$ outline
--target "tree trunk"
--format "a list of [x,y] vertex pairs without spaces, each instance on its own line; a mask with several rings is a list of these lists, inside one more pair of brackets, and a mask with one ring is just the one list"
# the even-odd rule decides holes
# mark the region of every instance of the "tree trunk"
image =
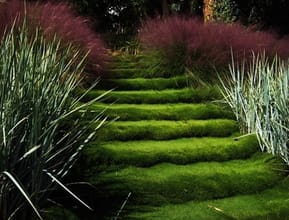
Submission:
[[204,20],[205,22],[209,22],[214,21],[213,14],[214,13],[213,8],[213,4],[214,4],[216,0],[204,0],[203,10]]
[[163,17],[167,17],[169,14],[169,9],[168,0],[162,0],[162,15]]

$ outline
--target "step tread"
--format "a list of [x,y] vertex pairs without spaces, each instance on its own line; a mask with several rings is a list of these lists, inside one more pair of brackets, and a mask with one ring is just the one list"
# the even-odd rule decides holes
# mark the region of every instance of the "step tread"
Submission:
[[183,88],[188,86],[189,84],[189,77],[185,76],[175,76],[177,77],[165,78],[160,77],[148,79],[146,78],[135,78],[107,79],[103,80],[99,83],[105,87],[103,88],[107,88],[111,89],[114,88],[117,90],[149,90],[153,89],[158,90],[162,90],[172,88]]
[[[206,101],[210,101],[214,100],[221,99],[220,93],[217,87],[208,87],[204,88],[195,88],[171,89],[159,90],[161,91],[155,90],[142,90],[136,91],[138,90],[124,91],[113,91],[106,95],[101,101],[107,103],[115,103],[113,102],[121,103],[134,104],[149,103],[153,104],[170,103],[198,103]],[[84,96],[82,101],[88,101],[100,96],[107,91],[101,90],[94,90],[89,92]],[[85,91],[81,90],[77,92],[82,95]]]
[[273,186],[284,178],[285,172],[279,171],[285,169],[284,164],[278,159],[268,154],[257,153],[249,159],[245,160],[233,160],[225,162],[202,162],[184,165],[179,165],[168,163],[162,163],[151,167],[145,168],[136,167],[132,166],[121,169],[116,169],[115,171],[105,172],[99,175],[90,178],[90,182],[94,183],[98,187],[104,187],[103,190],[110,193],[115,196],[119,194],[120,196],[132,192],[134,196],[134,204],[161,204],[169,202],[174,203],[181,203],[185,201],[196,200],[195,201],[226,197],[240,194],[257,193]]
[[156,141],[148,140],[119,142],[121,141],[106,142],[101,144],[97,143],[92,143],[85,148],[85,156],[91,165],[92,166],[98,166],[98,164],[106,164],[107,166],[114,165],[130,165],[146,167],[165,162],[180,164],[186,164],[203,161],[225,161],[235,159],[246,159],[259,150],[258,140],[254,134],[249,136],[241,137],[236,137],[216,138],[212,137],[194,138],[185,138],[166,141]]
[[210,119],[206,120],[191,120],[179,121],[157,120],[128,121],[117,121],[102,128],[98,133],[99,140],[122,140],[120,141],[129,140],[163,140],[174,139],[182,137],[201,137],[205,136],[220,137],[225,137],[231,135],[238,130],[237,122],[235,120],[227,119]]
[[289,183],[288,179],[283,181],[270,189],[268,189],[256,194],[240,195],[221,199],[198,202],[192,201],[181,204],[169,204],[159,207],[146,207],[146,212],[132,212],[123,218],[126,219],[136,219],[149,220],[153,219],[158,220],[180,220],[178,219],[187,220],[229,220],[227,219],[252,220],[262,219],[273,220],[289,220],[289,199],[288,201],[289,194],[288,187]]
[[119,117],[119,120],[128,120],[132,121],[143,120],[178,120],[201,119],[224,118],[234,119],[234,114],[223,106],[210,103],[200,103],[188,104],[184,103],[172,104],[173,103],[167,104],[114,104],[110,105],[101,103],[97,103],[90,106],[89,110],[98,112],[106,109],[105,113],[111,118]]

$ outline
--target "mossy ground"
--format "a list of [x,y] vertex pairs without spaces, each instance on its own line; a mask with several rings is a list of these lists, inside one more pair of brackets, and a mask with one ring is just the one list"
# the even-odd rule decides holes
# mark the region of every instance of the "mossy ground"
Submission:
[[[115,79],[112,74],[102,85],[108,89],[110,85],[116,89],[104,99],[90,107],[91,114],[105,108],[110,119],[120,118],[115,122],[107,125],[98,133],[98,137],[85,149],[82,159],[83,163],[81,169],[86,181],[91,183],[96,187],[94,191],[89,193],[88,200],[97,211],[91,216],[85,216],[80,219],[109,219],[118,215],[117,219],[174,220],[257,219],[289,219],[289,181],[286,176],[287,168],[281,160],[273,156],[260,152],[256,135],[240,136],[237,123],[234,119],[232,113],[215,102],[221,98],[220,93],[217,87],[200,87],[193,88],[185,86],[188,78],[181,76],[151,78],[151,75],[145,76],[144,66],[139,66],[142,56],[136,57],[115,57],[114,69]],[[95,90],[86,95],[82,101],[90,100],[103,92]],[[117,103],[112,105],[106,104],[112,102]],[[122,205],[124,206],[118,214]]]
[[[149,104],[172,103],[197,103],[214,100],[221,98],[220,92],[218,88],[212,87],[206,88],[198,88],[192,89],[194,88],[173,89],[155,90],[144,90],[122,91],[112,91],[100,101],[106,103],[113,103],[118,102],[116,103],[135,104]],[[83,101],[88,101],[93,99],[106,92],[101,90],[94,90],[89,92],[83,97]]]
[[233,113],[227,109],[220,105],[213,104],[209,102],[210,103],[203,103],[189,104],[185,103],[159,104],[115,104],[111,105],[98,103],[91,106],[89,110],[98,112],[106,108],[106,114],[112,119],[119,117],[119,120],[124,121],[154,120],[183,120],[198,119],[229,118],[234,119]]

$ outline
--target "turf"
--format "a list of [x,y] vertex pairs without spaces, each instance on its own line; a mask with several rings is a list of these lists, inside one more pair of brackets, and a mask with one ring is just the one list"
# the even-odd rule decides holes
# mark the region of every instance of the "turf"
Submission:
[[[113,91],[106,95],[101,101],[105,103],[111,103],[118,102],[116,103],[136,104],[149,103],[153,104],[170,103],[197,103],[219,99],[221,99],[220,93],[218,89],[214,87],[208,87],[204,88],[199,88],[193,89],[189,88],[179,89],[169,89],[158,91],[158,90],[124,91]],[[99,90],[94,90],[89,92],[84,96],[82,101],[88,101],[100,96],[105,93],[105,91]],[[79,91],[80,94],[85,91]]]
[[[171,76],[165,69],[155,72],[159,67],[157,57],[133,56],[114,56],[113,70],[103,82],[103,88],[116,88],[112,92],[99,102],[91,106],[89,110],[92,117],[105,109],[108,116],[108,123],[100,129],[95,139],[84,150],[78,170],[77,177],[85,177],[79,181],[89,182],[94,186],[93,191],[90,186],[87,194],[80,190],[80,194],[85,197],[96,211],[85,217],[85,212],[81,212],[81,219],[112,219],[177,220],[254,219],[289,219],[289,181],[287,177],[287,167],[283,161],[271,155],[260,152],[257,139],[254,134],[239,136],[238,124],[235,120],[232,113],[216,102],[222,99],[219,89],[215,86],[206,86],[202,83],[198,84],[196,78],[192,87],[186,87],[187,77],[182,75]],[[83,101],[87,101],[97,97],[105,91],[95,89],[84,96]],[[77,94],[83,94],[83,90],[79,90]],[[118,121],[109,121],[118,117]],[[84,119],[81,123],[87,123]]]
[[152,207],[146,211],[141,207],[138,209],[143,211],[131,213],[126,219],[159,220],[164,220],[168,219],[173,220],[243,220],[288,220],[289,218],[288,212],[289,202],[289,193],[288,189],[289,181],[286,179],[272,188],[256,194],[240,195],[221,199],[198,202],[192,201],[176,205],[170,204],[159,207]]
[[93,105],[89,108],[91,111],[100,112],[104,109],[106,109],[106,113],[111,119],[119,117],[119,120],[126,121],[151,120],[181,120],[200,119],[204,119],[225,118],[234,119],[234,116],[231,111],[230,111],[223,106],[210,103],[206,103],[188,104],[184,103],[174,104],[119,104],[107,105],[99,103]]
[[93,183],[98,187],[98,183],[102,183],[100,187],[104,187],[104,190],[113,194],[113,196],[122,196],[130,192],[134,195],[133,200],[134,204],[141,204],[162,205],[168,203],[181,203],[192,200],[204,200],[218,198],[222,198],[240,194],[257,193],[268,188],[273,186],[284,178],[285,172],[280,171],[276,173],[276,170],[284,170],[284,164],[280,161],[270,155],[264,154],[255,154],[252,158],[245,160],[233,160],[225,162],[205,162],[183,165],[178,165],[167,163],[163,163],[147,168],[141,168],[132,166],[107,173],[102,174],[96,177],[92,177],[88,180]]
[[160,90],[172,88],[183,88],[188,86],[189,84],[189,78],[185,76],[177,76],[179,77],[165,78],[154,78],[148,79],[144,78],[122,79],[110,79],[101,81],[102,87],[110,89],[115,88],[118,90]]
[[98,166],[105,163],[107,166],[124,165],[124,166],[129,165],[147,167],[160,163],[164,163],[167,162],[177,164],[186,164],[205,161],[225,161],[233,159],[245,159],[260,149],[255,134],[241,138],[232,137],[218,138],[209,137],[197,138],[185,138],[166,141],[154,141],[150,140],[144,141],[145,140],[124,142],[117,141],[111,142],[106,142],[101,144],[97,143],[91,143],[85,150],[85,156],[91,167],[92,166]]
[[230,136],[230,135],[238,130],[238,127],[236,121],[228,119],[211,119],[209,120],[198,120],[176,121],[156,121],[152,120],[138,121],[118,121],[108,125],[98,132],[98,140],[118,140],[122,141],[129,140],[166,140],[178,138],[189,137],[201,137],[205,136],[220,137]]

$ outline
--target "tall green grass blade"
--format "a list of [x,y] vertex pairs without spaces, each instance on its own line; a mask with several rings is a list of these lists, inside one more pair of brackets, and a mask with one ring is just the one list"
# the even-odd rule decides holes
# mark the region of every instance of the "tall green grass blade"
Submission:
[[84,206],[90,210],[93,211],[93,209],[88,205],[84,202],[72,192],[63,184],[60,182],[62,181],[60,181],[50,173],[45,170],[43,171],[54,181],[60,186],[67,192],[75,199],[79,202]]
[[38,218],[42,220],[43,219],[37,209],[34,205],[25,191],[18,181],[14,178],[12,174],[6,171],[1,172],[8,177],[18,189],[22,195],[23,195],[34,211],[38,217]]

